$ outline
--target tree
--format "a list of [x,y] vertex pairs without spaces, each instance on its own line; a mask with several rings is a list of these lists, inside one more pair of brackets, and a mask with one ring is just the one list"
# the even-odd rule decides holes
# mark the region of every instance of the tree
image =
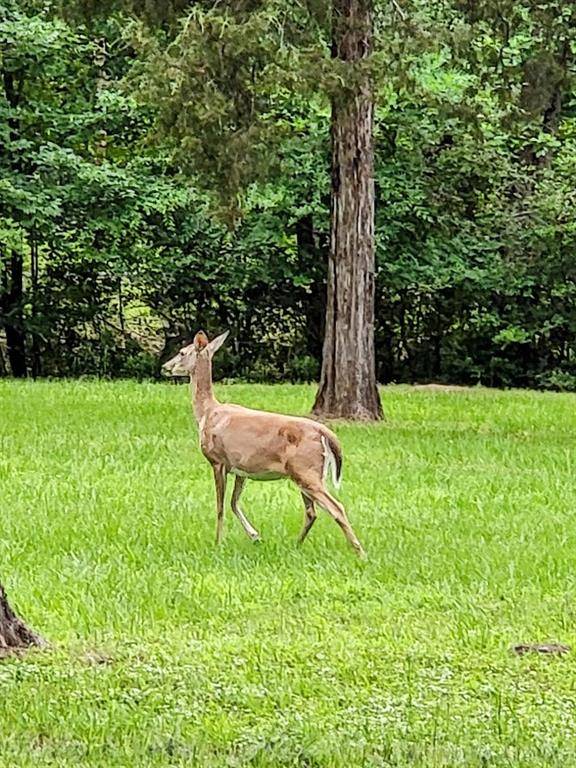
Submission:
[[[164,74],[154,90],[157,102],[163,105],[166,133],[181,142],[191,171],[233,198],[238,189],[260,178],[279,178],[279,164],[267,160],[278,156],[278,145],[291,129],[285,104],[326,100],[330,92],[332,105],[331,133],[332,141],[331,240],[327,287],[327,307],[321,383],[313,410],[320,416],[375,420],[382,416],[375,374],[374,331],[374,195],[372,134],[373,96],[366,65],[373,49],[372,0],[335,0],[317,5],[226,2],[203,11],[201,5],[194,8],[180,32],[166,48],[164,63],[154,69]],[[330,25],[332,29],[332,63],[327,56]],[[263,144],[271,149],[262,153]]]
[[[0,327],[5,330],[8,356],[13,376],[21,378],[27,376],[27,331],[25,273],[28,262],[33,261],[36,274],[37,258],[29,259],[30,250],[36,252],[36,240],[40,231],[45,230],[58,205],[56,185],[40,184],[40,169],[45,167],[50,151],[62,136],[71,134],[73,99],[65,100],[73,89],[66,77],[85,74],[86,68],[77,67],[71,53],[79,54],[81,49],[71,32],[63,23],[45,18],[46,14],[33,13],[29,16],[15,1],[0,9],[0,136],[4,150],[0,159],[0,179],[2,192],[0,200]],[[82,98],[82,89],[75,88],[75,96]],[[37,344],[33,338],[32,351],[37,356]],[[33,368],[37,370],[37,358]]]
[[36,633],[28,628],[15,614],[8,602],[4,588],[0,582],[0,652],[13,649],[25,648],[33,646],[37,646],[42,647],[47,643]]
[[[14,377],[27,377],[26,357],[26,346],[23,313],[24,294],[23,285],[23,256],[16,248],[2,247],[3,243],[0,247],[0,319],[2,315],[6,336],[8,357]],[[0,64],[4,99],[6,103],[8,113],[5,124],[5,133],[10,143],[19,139],[19,121],[17,114],[20,104],[23,87],[23,77],[18,64],[12,63],[9,51],[9,45],[3,44]],[[12,174],[18,173],[22,168],[18,156],[10,154],[7,162]],[[5,18],[0,18],[0,22],[4,22]]]
[[319,416],[368,420],[381,418],[382,412],[376,380],[374,337],[374,200],[373,97],[369,78],[359,66],[369,57],[372,49],[372,0],[333,0],[333,57],[357,69],[355,77],[347,79],[349,84],[332,97],[331,228],[327,289],[327,310],[320,385],[313,412]]

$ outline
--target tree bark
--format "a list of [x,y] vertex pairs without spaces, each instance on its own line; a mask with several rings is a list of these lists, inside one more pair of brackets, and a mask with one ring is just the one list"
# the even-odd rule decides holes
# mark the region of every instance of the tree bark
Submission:
[[2,308],[4,316],[3,323],[5,330],[7,346],[7,354],[13,376],[21,378],[27,376],[26,359],[25,334],[23,323],[23,262],[20,254],[12,253],[5,268],[4,293],[2,304]]
[[347,64],[347,69],[354,80],[345,84],[340,95],[333,97],[331,123],[332,154],[331,213],[331,233],[327,285],[326,323],[320,384],[313,410],[318,417],[364,420],[377,420],[383,416],[376,381],[374,337],[374,258],[373,95],[369,76],[361,70],[362,61],[370,55],[372,46],[372,0],[333,0],[332,21],[333,57]]
[[35,646],[41,647],[46,645],[45,641],[38,635],[27,627],[14,613],[7,600],[6,594],[3,586],[0,583],[0,653],[14,649],[20,649]]

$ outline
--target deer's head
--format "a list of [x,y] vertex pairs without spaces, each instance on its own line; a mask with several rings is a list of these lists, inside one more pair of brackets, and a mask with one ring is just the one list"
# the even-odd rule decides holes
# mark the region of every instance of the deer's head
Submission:
[[216,351],[221,347],[228,335],[229,330],[210,341],[203,331],[199,331],[195,336],[192,343],[181,348],[179,352],[162,366],[164,374],[171,376],[194,376],[197,364],[200,359],[204,358],[211,360]]

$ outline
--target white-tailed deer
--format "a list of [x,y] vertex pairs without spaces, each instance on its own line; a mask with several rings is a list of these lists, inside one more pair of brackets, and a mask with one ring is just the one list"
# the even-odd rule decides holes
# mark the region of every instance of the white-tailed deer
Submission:
[[290,416],[250,409],[237,405],[219,403],[214,396],[212,385],[212,357],[221,346],[229,333],[225,333],[210,341],[202,331],[197,333],[193,341],[164,365],[165,372],[173,376],[190,375],[195,417],[198,423],[201,450],[213,469],[216,489],[217,511],[217,527],[216,540],[219,544],[222,538],[226,482],[228,473],[235,474],[235,483],[230,506],[253,542],[259,540],[259,534],[240,509],[239,500],[246,478],[259,480],[292,479],[300,488],[305,508],[305,521],[299,538],[300,544],[304,541],[316,519],[315,503],[325,509],[335,520],[358,555],[363,555],[364,551],[347,518],[344,506],[327,491],[325,483],[329,468],[335,485],[339,484],[341,474],[342,454],[338,439],[327,427],[310,419]]

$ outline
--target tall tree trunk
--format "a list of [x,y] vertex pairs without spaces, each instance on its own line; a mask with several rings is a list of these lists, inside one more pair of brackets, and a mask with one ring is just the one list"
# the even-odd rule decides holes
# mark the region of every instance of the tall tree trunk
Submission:
[[369,76],[361,71],[362,61],[370,55],[372,46],[372,0],[333,0],[332,21],[333,57],[347,63],[350,74],[355,80],[346,84],[342,93],[333,98],[331,124],[332,151],[331,236],[328,272],[326,322],[320,385],[313,410],[317,416],[364,420],[381,419],[382,411],[376,382],[374,336],[374,263],[373,96]]
[[[5,329],[7,345],[7,352],[12,372],[15,377],[26,377],[27,373],[26,364],[26,345],[23,318],[23,262],[22,255],[13,251],[10,257],[6,259],[2,279],[0,302],[0,309],[3,315],[3,325]],[[23,82],[22,78],[18,81],[13,72],[8,70],[3,70],[2,75],[5,97],[12,111],[19,106]],[[7,122],[10,129],[11,139],[15,141],[19,138],[19,124],[14,114],[9,114]],[[18,156],[11,162],[18,171],[20,162]]]
[[38,272],[39,268],[38,261],[38,243],[34,233],[30,238],[30,271],[31,299],[32,340],[31,347],[31,367],[32,377],[35,379],[41,375],[41,357],[37,324],[38,279]]
[[44,646],[46,643],[41,637],[27,627],[14,613],[7,600],[6,593],[1,583],[0,585],[0,654],[4,651],[13,649],[24,648],[32,646]]
[[3,294],[1,298],[2,322],[5,330],[7,346],[7,353],[13,376],[18,377],[27,377],[25,335],[23,319],[23,261],[21,255],[14,252],[5,264],[3,279]]

